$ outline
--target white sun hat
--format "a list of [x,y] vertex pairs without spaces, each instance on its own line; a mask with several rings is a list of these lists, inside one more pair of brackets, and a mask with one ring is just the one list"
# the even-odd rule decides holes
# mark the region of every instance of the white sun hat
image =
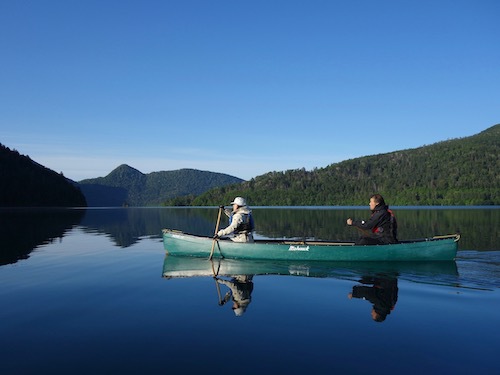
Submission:
[[245,199],[241,197],[237,197],[229,204],[233,205],[235,204],[241,207],[241,206],[245,206],[247,205]]

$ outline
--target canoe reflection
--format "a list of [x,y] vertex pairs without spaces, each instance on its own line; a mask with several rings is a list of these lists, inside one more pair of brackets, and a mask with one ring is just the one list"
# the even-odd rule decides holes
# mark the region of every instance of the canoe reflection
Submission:
[[372,319],[376,322],[383,322],[395,307],[397,301],[398,295],[397,276],[392,276],[378,275],[376,276],[364,276],[359,281],[360,285],[353,286],[352,293],[347,294],[349,299],[356,298],[367,300],[372,303],[373,306],[371,312]]
[[[372,303],[372,320],[379,322],[384,321],[394,308],[398,297],[398,279],[402,278],[413,282],[437,284],[456,285],[458,273],[455,261],[447,262],[307,262],[218,259],[209,260],[205,258],[174,256],[165,255],[162,276],[167,279],[193,277],[210,277],[215,280],[220,307],[231,301],[235,316],[242,316],[247,310],[252,300],[252,293],[254,289],[254,278],[258,275],[280,275],[319,278],[332,278],[351,281],[355,283],[347,297],[364,299]],[[224,290],[228,291],[222,296]]]

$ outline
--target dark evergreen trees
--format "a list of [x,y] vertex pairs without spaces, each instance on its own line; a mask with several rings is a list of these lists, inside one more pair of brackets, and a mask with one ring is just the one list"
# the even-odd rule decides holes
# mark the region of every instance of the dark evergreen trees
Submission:
[[77,184],[61,175],[33,161],[28,157],[23,155],[0,144],[0,207],[77,207],[86,206],[86,201]]
[[242,183],[212,190],[192,200],[191,205],[218,205],[231,200],[237,195],[245,196],[252,205],[272,206],[287,205],[367,205],[369,196],[374,193],[381,193],[391,205],[500,205],[500,125],[496,125],[474,136],[446,141],[427,146],[348,160],[310,171],[303,169],[267,173]]

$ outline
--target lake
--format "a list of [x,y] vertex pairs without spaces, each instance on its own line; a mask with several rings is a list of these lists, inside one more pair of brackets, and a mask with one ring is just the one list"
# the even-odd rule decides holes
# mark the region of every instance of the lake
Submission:
[[[241,374],[365,374],[370,373],[415,374],[428,373],[451,374],[498,374],[500,362],[497,352],[500,345],[500,207],[392,207],[398,218],[400,239],[408,239],[460,232],[459,252],[455,262],[342,264],[292,264],[273,262],[251,264],[251,272],[235,275],[216,273],[221,265],[214,261],[166,257],[161,238],[161,228],[177,229],[197,234],[213,235],[218,208],[5,209],[0,209],[0,231],[3,239],[0,254],[0,356],[0,374],[163,374],[167,373],[204,374],[236,373]],[[367,218],[368,207],[253,207],[257,238],[304,238],[354,240],[358,234],[344,223],[347,217]],[[235,297],[245,300],[244,308],[233,308]]]

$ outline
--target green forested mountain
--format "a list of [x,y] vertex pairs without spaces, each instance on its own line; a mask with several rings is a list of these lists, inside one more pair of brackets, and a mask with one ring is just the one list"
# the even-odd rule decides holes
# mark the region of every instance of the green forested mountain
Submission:
[[127,165],[123,164],[104,177],[83,180],[79,182],[81,188],[87,200],[89,206],[121,206],[126,205],[137,206],[160,205],[164,200],[175,199],[177,203],[186,200],[188,195],[195,196],[215,187],[242,182],[242,179],[224,174],[192,169],[183,169],[171,171],[162,171],[145,174]]
[[[229,202],[237,195],[245,196],[251,205],[267,206],[280,205],[367,205],[369,196],[376,192],[382,194],[390,205],[500,205],[500,125],[496,125],[478,134],[470,137],[449,140],[417,148],[364,157],[348,160],[310,171],[303,169],[267,173],[242,183],[211,190],[191,201],[191,205],[216,205]],[[173,200],[166,204],[176,204]]]
[[105,177],[80,181],[80,190],[73,181],[0,144],[0,206],[86,206],[157,205],[217,205],[229,202],[237,195],[245,196],[251,205],[273,206],[278,205],[366,205],[370,195],[376,192],[381,193],[390,205],[500,205],[500,125],[496,125],[472,137],[444,141],[428,146],[353,159],[309,171],[302,169],[266,173],[246,181],[229,175],[191,169],[156,172],[145,174],[126,165],[121,165]]
[[85,198],[76,183],[53,171],[33,161],[28,157],[23,155],[0,144],[0,207],[53,207],[86,206]]

